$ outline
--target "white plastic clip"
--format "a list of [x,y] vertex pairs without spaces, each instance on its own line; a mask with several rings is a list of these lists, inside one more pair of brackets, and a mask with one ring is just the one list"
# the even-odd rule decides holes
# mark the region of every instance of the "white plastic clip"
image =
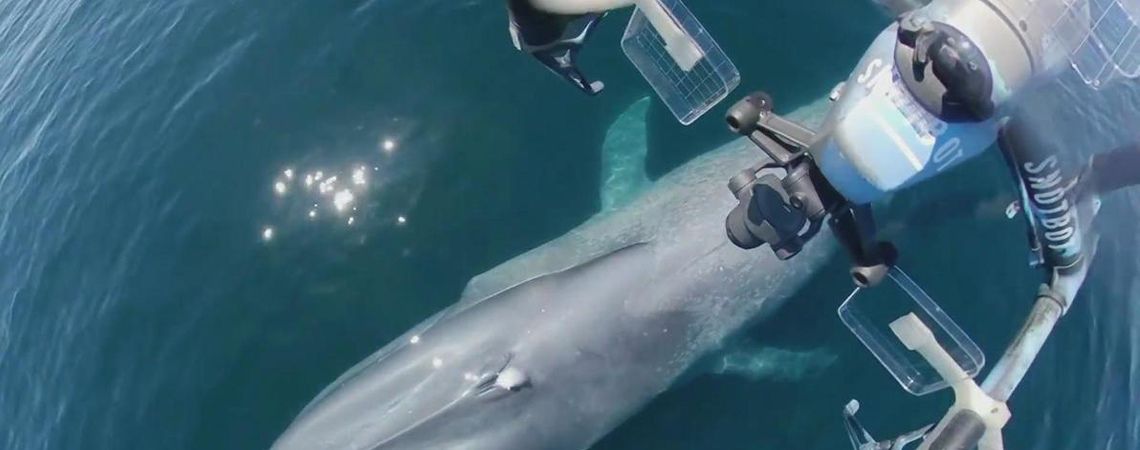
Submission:
[[691,37],[683,30],[669,11],[661,5],[660,0],[636,0],[635,3],[637,7],[646,17],[654,29],[658,32],[665,44],[665,50],[679,67],[686,72],[690,72],[705,55]]
[[[890,325],[892,330],[908,349],[918,352],[949,383],[955,394],[955,402],[940,422],[926,437],[918,450],[941,449],[944,445],[934,446],[941,442],[963,442],[958,439],[968,439],[971,433],[982,432],[978,446],[981,450],[1003,450],[1001,431],[1012,415],[1006,404],[992,398],[984,392],[956,362],[950,354],[938,343],[930,329],[916,316],[912,313],[895,320]],[[984,431],[980,430],[972,425],[984,425]],[[979,422],[971,424],[970,420]]]

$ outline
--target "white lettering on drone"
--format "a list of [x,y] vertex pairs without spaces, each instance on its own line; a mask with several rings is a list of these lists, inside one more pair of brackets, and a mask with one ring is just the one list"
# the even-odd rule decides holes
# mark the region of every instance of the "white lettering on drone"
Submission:
[[[947,132],[949,127],[947,123],[922,111],[917,110],[922,108],[914,104],[914,108],[899,108],[912,123],[921,123],[921,127],[916,126],[916,133],[928,136],[936,143]],[[880,58],[876,58],[868,63],[856,79],[858,83],[862,85],[870,92],[874,91],[880,85],[893,81],[893,72],[887,64]],[[956,165],[964,155],[964,149],[960,138],[952,137],[940,143],[934,153],[932,159],[935,164],[935,171],[939,173]],[[909,116],[917,114],[926,116],[919,120]],[[909,103],[913,103],[912,99],[905,99]],[[916,111],[908,111],[912,109]]]
[[1076,233],[1071,211],[1071,207],[1066,196],[1069,187],[1064,184],[1062,174],[1058,166],[1057,156],[1053,155],[1038,163],[1028,162],[1024,164],[1023,168],[1027,175],[1026,179],[1032,193],[1031,199],[1038,214],[1039,220],[1044,230],[1043,235],[1049,248],[1056,251],[1062,251],[1078,244],[1072,238]]

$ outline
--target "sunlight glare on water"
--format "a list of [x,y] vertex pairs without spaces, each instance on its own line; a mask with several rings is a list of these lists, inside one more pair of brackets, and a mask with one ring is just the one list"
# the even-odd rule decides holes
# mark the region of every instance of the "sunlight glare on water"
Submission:
[[[511,46],[502,0],[320,2],[7,0],[0,3],[0,361],[0,450],[244,450],[268,448],[311,399],[346,370],[460,298],[471,278],[562,235],[598,214],[602,147],[609,129],[629,103],[652,94],[618,47],[628,10],[605,19],[581,56],[583,66],[608,85],[601,96],[585,97]],[[797,380],[698,374],[669,390],[595,445],[592,450],[774,449],[833,450],[847,446],[838,411],[856,396],[876,430],[900,431],[936,416],[949,401],[907,398],[835,318],[835,306],[850,287],[827,280],[805,288],[777,317],[741,332],[777,352],[813,349],[840,356],[834,365]],[[1104,235],[1090,281],[1011,404],[1016,414],[1006,434],[1010,448],[1133,450],[1140,447],[1138,307],[1140,194],[1128,192],[1105,199]],[[1024,230],[1003,212],[1010,186],[1000,159],[992,153],[928,185],[900,195],[889,215],[911,272],[993,358],[1017,328],[1040,278],[1025,266]],[[742,71],[742,86],[729,100],[758,88],[774,93],[781,112],[812,102],[845,78],[871,39],[890,21],[869,1],[822,0],[737,2],[710,0],[689,5]],[[1136,136],[1138,87],[1109,90],[1102,106],[1074,108],[1079,91],[1044,94],[1040,111],[1065,111],[1049,129],[1067,147],[1087,154]],[[645,115],[651,180],[733,139],[720,120],[728,101],[689,127],[680,127],[658,102]],[[997,209],[945,201],[970,188],[985,191]],[[432,345],[431,333],[406,337],[408,345]],[[719,192],[734,173],[709,173]],[[932,225],[935,211],[966,212]],[[443,353],[433,367],[457,364]],[[1102,125],[1078,130],[1081,120]]]

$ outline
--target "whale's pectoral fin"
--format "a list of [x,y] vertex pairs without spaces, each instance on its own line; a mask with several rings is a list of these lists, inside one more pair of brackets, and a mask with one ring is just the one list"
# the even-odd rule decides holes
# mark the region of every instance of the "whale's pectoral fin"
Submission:
[[819,376],[837,361],[838,356],[822,347],[808,351],[795,351],[769,347],[751,346],[732,350],[720,356],[714,363],[712,372],[718,374],[741,376],[753,380],[795,381],[806,377]]
[[633,103],[614,121],[607,131],[602,152],[602,172],[600,189],[602,212],[611,211],[627,203],[646,189],[651,184],[644,168],[648,150],[646,116],[651,100],[648,96]]
[[[646,117],[651,101],[651,97],[643,97],[632,104],[610,125],[603,143],[600,185],[601,213],[611,212],[629,203],[639,195],[649,189],[651,185],[645,166],[648,149]],[[572,231],[542,246],[531,250],[472,279],[465,288],[460,303],[475,302],[489,295],[538,275],[565,269],[573,265],[614,250],[612,245],[594,245],[589,238]],[[625,245],[630,241],[617,239],[614,245]]]

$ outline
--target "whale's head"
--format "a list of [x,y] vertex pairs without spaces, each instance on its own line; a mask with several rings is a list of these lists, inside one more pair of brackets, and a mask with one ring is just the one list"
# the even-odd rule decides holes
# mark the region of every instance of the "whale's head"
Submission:
[[495,333],[478,333],[466,326],[475,321],[455,320],[461,316],[449,317],[424,332],[406,336],[355,367],[330,386],[307,407],[273,446],[273,450],[440,448],[494,448],[498,442],[517,439],[527,433],[517,429],[523,422],[513,419],[524,413],[530,405],[533,385],[527,372],[505,348],[509,345]]
[[674,354],[684,346],[682,315],[632,315],[622,307],[646,285],[644,277],[651,265],[651,252],[642,246],[634,246],[566,270],[537,278],[480,301],[459,304],[435,316],[351,369],[307,406],[274,445],[272,450],[355,449],[529,449],[550,447],[585,448],[666,387],[675,375]]
[[[506,304],[492,302],[463,309],[457,307],[439,314],[351,369],[312,401],[274,445],[273,450],[354,449],[475,449],[520,448],[528,438],[544,440],[542,423],[520,419],[550,406],[546,403],[559,401],[556,390],[545,389],[540,399],[535,396],[536,387],[531,370],[523,366],[527,354],[517,355],[512,351],[525,348],[512,329],[515,323]],[[544,382],[548,374],[537,374]],[[527,314],[519,308],[512,312]]]

